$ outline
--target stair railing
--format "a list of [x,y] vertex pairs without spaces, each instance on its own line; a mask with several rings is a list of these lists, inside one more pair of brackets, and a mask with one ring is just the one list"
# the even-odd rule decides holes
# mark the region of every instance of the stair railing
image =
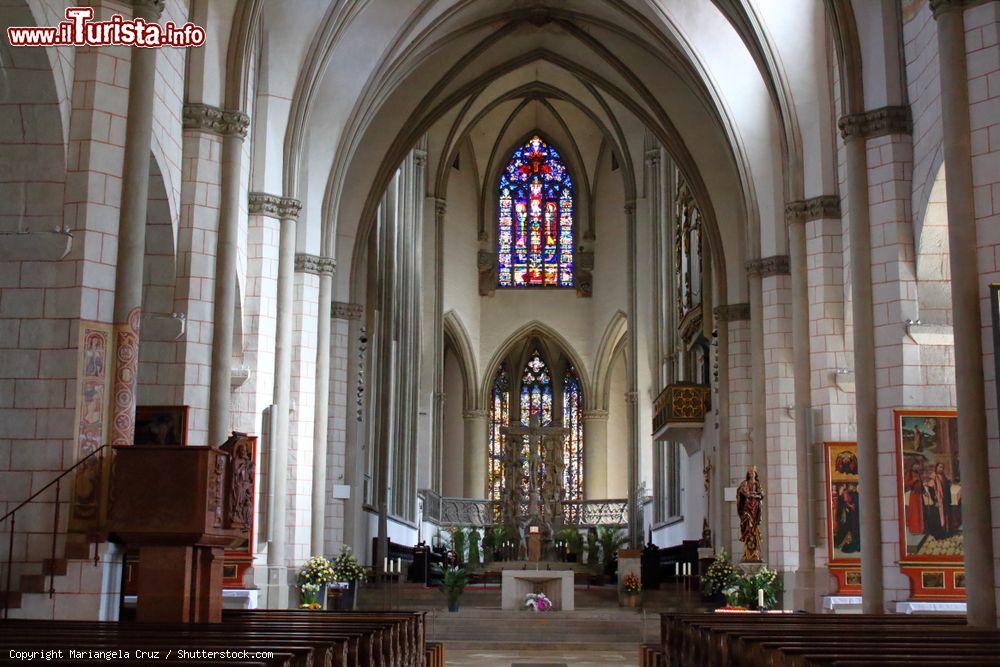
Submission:
[[[55,563],[60,510],[60,492],[61,480],[93,457],[98,456],[99,460],[98,470],[104,470],[104,452],[111,445],[102,445],[56,477],[28,498],[0,518],[0,524],[9,519],[7,566],[5,584],[3,618],[7,620],[12,592],[11,584],[13,565],[13,551],[16,520],[16,513],[55,485],[55,496],[53,520],[51,555],[49,570],[49,588],[48,592],[50,600],[54,595]],[[95,547],[95,561],[97,559]]]

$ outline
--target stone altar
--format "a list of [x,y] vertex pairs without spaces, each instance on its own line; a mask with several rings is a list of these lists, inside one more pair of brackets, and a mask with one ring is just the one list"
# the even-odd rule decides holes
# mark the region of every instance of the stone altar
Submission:
[[502,573],[501,600],[502,609],[507,610],[523,609],[526,594],[536,592],[542,592],[553,602],[553,610],[570,611],[575,610],[574,597],[574,572],[570,570],[521,570],[505,569]]

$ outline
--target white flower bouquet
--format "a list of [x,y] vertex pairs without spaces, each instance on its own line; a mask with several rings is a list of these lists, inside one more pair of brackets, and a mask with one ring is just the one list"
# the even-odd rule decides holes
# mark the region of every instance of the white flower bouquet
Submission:
[[530,593],[526,595],[525,603],[525,607],[532,609],[535,611],[545,611],[552,608],[552,603],[544,593]]

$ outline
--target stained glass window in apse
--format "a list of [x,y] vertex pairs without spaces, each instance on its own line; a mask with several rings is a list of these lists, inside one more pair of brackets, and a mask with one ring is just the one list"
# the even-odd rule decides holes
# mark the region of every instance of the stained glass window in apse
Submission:
[[567,169],[557,150],[536,135],[515,151],[501,176],[499,186],[498,238],[498,283],[500,287],[572,287],[574,283],[573,185]]
[[501,429],[509,425],[509,397],[510,379],[506,364],[502,364],[498,370],[494,380],[492,391],[489,438],[489,457],[487,475],[488,497],[493,500],[501,500],[504,485],[503,465],[505,437]]
[[583,442],[582,393],[580,380],[575,370],[571,364],[567,369],[563,379],[563,427],[567,429],[567,433],[565,437],[563,452],[565,466],[563,475],[565,494],[565,498],[569,500],[583,499]]

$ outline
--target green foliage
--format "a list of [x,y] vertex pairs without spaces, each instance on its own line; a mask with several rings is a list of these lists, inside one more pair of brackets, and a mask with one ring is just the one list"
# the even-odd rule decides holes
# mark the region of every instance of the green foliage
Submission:
[[451,604],[456,603],[469,582],[468,574],[464,569],[457,567],[452,567],[445,570],[443,574],[443,580],[440,588]]
[[463,527],[455,526],[450,529],[452,541],[452,548],[456,555],[459,562],[465,562],[466,555],[465,550],[465,541],[466,535]]
[[763,565],[756,574],[745,574],[738,570],[734,581],[722,589],[728,605],[750,609],[758,609],[758,590],[764,590],[764,609],[774,609],[779,607],[779,600],[783,591],[783,583],[777,572],[770,570]]
[[478,529],[474,528],[469,531],[468,536],[469,543],[468,550],[468,563],[472,565],[479,565],[481,561],[480,554],[480,535]]
[[596,529],[590,528],[587,533],[587,564],[594,565],[599,561],[599,548],[600,548],[598,536]]
[[603,563],[606,569],[612,562],[615,554],[617,550],[627,544],[628,538],[621,529],[607,526],[599,527],[598,538],[601,547]]
[[564,542],[566,545],[568,553],[580,556],[583,552],[583,537],[577,528],[568,526],[560,530],[558,534],[558,539]]
[[493,528],[485,527],[483,533],[482,543],[483,559],[484,561],[488,561],[492,559],[492,555],[496,543],[494,538],[495,534],[495,530]]

